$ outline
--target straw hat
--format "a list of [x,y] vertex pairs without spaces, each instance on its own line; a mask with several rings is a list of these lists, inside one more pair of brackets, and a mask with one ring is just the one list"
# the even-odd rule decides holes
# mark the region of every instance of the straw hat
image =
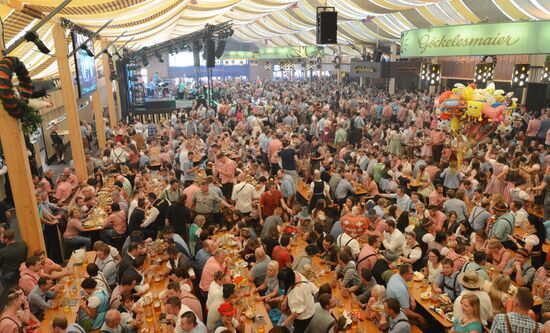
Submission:
[[481,287],[484,283],[483,279],[479,277],[478,273],[474,270],[467,270],[467,271],[458,275],[458,280],[460,284],[466,288],[471,289],[477,289]]

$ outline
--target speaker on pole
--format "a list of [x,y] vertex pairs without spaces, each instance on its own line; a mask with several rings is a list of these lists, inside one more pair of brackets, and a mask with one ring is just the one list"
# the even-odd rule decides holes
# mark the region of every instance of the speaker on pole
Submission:
[[337,44],[337,12],[334,7],[317,7],[317,25],[316,44]]
[[222,39],[218,40],[216,52],[215,54],[217,59],[221,58],[222,57],[225,50],[226,41]]
[[215,67],[215,63],[216,51],[215,41],[213,39],[209,39],[207,40],[206,41],[206,67],[210,68]]
[[198,42],[194,42],[193,44],[193,48],[194,66],[196,67],[200,67],[200,52],[202,48],[202,45]]

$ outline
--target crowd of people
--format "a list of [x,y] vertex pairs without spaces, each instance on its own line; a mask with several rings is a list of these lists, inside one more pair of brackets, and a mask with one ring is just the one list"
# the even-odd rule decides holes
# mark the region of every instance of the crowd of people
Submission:
[[[242,258],[250,265],[248,279],[256,285],[257,298],[264,302],[275,332],[334,332],[346,330],[348,323],[330,315],[337,302],[334,288],[360,302],[366,318],[388,332],[409,332],[414,324],[424,331],[441,331],[441,327],[417,304],[408,285],[416,272],[422,272],[433,294],[446,294],[453,306],[453,331],[482,333],[484,325],[494,332],[538,332],[550,316],[550,263],[544,250],[550,236],[550,110],[523,111],[465,154],[459,165],[448,126],[439,121],[433,95],[416,91],[401,91],[394,95],[349,83],[340,90],[330,81],[309,83],[284,81],[247,83],[229,80],[218,85],[222,99],[216,108],[193,105],[192,109],[176,111],[159,123],[131,118],[107,129],[108,145],[97,157],[87,151],[87,165],[94,172],[85,184],[79,184],[69,168],[54,181],[51,172],[34,180],[49,258],[41,251],[27,258],[25,243],[15,240],[12,230],[3,230],[0,267],[6,302],[0,320],[0,333],[17,332],[40,320],[51,305],[50,298],[56,293],[56,281],[68,274],[52,249],[58,246],[57,229],[62,231],[65,248],[84,248],[98,252],[96,262],[89,264],[81,288],[85,291],[76,324],[59,317],[52,321],[52,332],[73,332],[101,328],[102,332],[136,331],[143,314],[138,302],[143,293],[144,267],[148,244],[157,238],[165,240],[170,282],[165,293],[166,323],[179,332],[244,332],[245,321],[236,304],[238,297],[230,280],[230,258],[213,237],[219,229],[236,236]],[[109,177],[114,183],[99,241],[93,243],[81,223],[99,206],[97,195]],[[314,255],[332,269],[329,285],[315,286]],[[158,193],[145,191],[155,176],[164,184]],[[307,244],[298,256],[290,250],[297,241]],[[358,235],[350,229],[349,222],[364,227]],[[159,160],[160,173],[151,171],[153,160]],[[542,298],[542,307],[533,308],[535,296]]]

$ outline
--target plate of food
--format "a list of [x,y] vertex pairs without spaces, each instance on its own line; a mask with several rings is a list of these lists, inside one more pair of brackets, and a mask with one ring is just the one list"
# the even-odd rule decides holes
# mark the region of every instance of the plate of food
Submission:
[[447,321],[453,322],[453,316],[454,316],[453,312],[449,312],[445,313],[445,316],[444,316]]
[[248,263],[245,261],[241,259],[240,259],[236,262],[236,266],[240,268],[244,268],[248,267]]
[[432,295],[431,290],[430,292],[429,290],[425,292],[420,295],[421,299],[423,300],[427,300],[431,299]]
[[423,274],[420,272],[414,272],[413,281],[417,282],[421,282],[424,278],[424,274]]

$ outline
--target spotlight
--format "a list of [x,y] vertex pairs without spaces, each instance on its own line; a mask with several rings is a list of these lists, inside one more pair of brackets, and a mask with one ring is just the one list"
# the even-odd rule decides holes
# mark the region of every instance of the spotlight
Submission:
[[430,86],[439,85],[441,77],[441,65],[439,64],[429,64],[428,67],[428,71],[427,80]]
[[544,64],[542,77],[542,81],[545,82],[550,82],[550,60],[546,60]]
[[146,56],[144,54],[142,57],[142,62],[144,67],[147,67],[149,64],[149,62]]
[[524,87],[527,83],[529,79],[530,68],[530,64],[518,64],[514,65],[514,70],[511,83],[512,87]]
[[164,63],[164,61],[161,56],[159,52],[157,52],[159,51],[155,52],[155,56],[158,60],[160,63]]
[[488,62],[484,63],[476,64],[476,68],[474,76],[474,83],[487,83],[487,81],[493,81],[493,77],[494,73],[495,63],[489,63]]
[[264,68],[266,71],[270,71],[271,69],[271,63],[268,61],[267,61],[264,66]]
[[41,41],[37,33],[36,32],[28,31],[24,36],[24,37],[26,41],[34,43],[41,52],[45,54],[49,54],[51,52],[50,51],[46,46],[43,41]]
[[420,71],[421,80],[423,81],[427,79],[428,68],[428,64],[426,63],[422,63],[421,66],[421,73]]

